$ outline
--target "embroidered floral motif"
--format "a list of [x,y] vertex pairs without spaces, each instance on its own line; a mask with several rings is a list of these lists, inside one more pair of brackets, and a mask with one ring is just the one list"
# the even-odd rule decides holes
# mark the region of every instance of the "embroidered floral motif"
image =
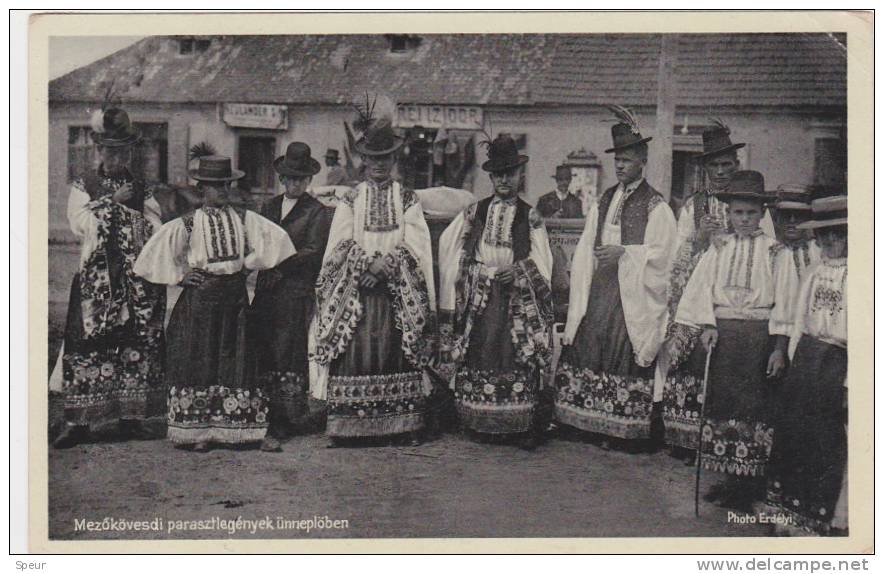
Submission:
[[702,456],[704,468],[719,472],[741,476],[763,476],[772,445],[774,432],[772,427],[760,422],[741,420],[718,421],[706,418],[702,431]]
[[422,416],[425,405],[425,398],[422,387],[422,376],[419,370],[385,375],[343,376],[330,376],[328,391],[328,431],[331,436],[366,436],[396,434],[420,429],[423,425]]
[[483,235],[483,242],[487,245],[494,247],[499,247],[512,248],[512,229],[513,223],[516,213],[516,201],[500,200],[496,198],[491,203],[489,208]]
[[79,424],[96,424],[126,418],[141,419],[162,413],[165,392],[162,387],[163,377],[163,367],[159,341],[144,345],[105,349],[84,353],[67,353],[63,357],[65,409],[67,421]]
[[818,284],[815,289],[811,308],[813,312],[826,311],[831,316],[840,313],[843,309],[843,294],[840,290],[832,289],[822,284]]
[[581,429],[629,439],[648,438],[650,431],[650,419],[653,402],[653,380],[603,373],[596,373],[588,369],[578,369],[563,361],[556,375],[555,386],[557,393],[555,401],[556,416],[562,422]]
[[[237,228],[234,224],[230,207],[218,208],[205,207],[201,209],[205,215],[209,230],[204,229],[204,233],[208,232],[209,238],[205,241],[208,251],[207,262],[213,263],[236,260],[241,256],[237,243]],[[243,232],[246,230],[243,225]]]
[[[147,326],[151,320],[159,293],[134,273],[134,264],[146,238],[152,231],[150,223],[140,214],[113,201],[110,195],[106,195],[89,203],[89,207],[97,221],[96,234],[96,247],[79,269],[84,337],[90,339],[108,335],[131,320],[135,321],[137,331],[147,336],[149,330]],[[111,286],[109,251],[113,243],[122,257],[122,272],[120,276],[120,284]]]
[[799,529],[814,534],[826,535],[830,532],[834,509],[825,507],[815,501],[803,500],[786,494],[783,485],[774,476],[772,480],[768,480],[768,485],[766,499],[766,508],[771,514],[778,513],[783,514],[790,519],[790,524]]
[[552,361],[552,338],[551,327],[554,321],[553,316],[552,296],[549,284],[541,274],[532,260],[527,259],[516,263],[514,267],[514,292],[510,300],[511,315],[513,319],[513,325],[511,331],[513,343],[517,352],[516,357],[518,362],[527,366],[548,367]]
[[426,279],[417,259],[406,246],[401,245],[388,255],[390,261],[398,272],[394,272],[387,282],[393,297],[393,304],[395,311],[395,324],[402,334],[402,349],[406,358],[414,367],[423,367],[430,363],[435,351],[434,337],[430,330],[433,323]]
[[372,181],[367,181],[365,188],[365,230],[373,232],[386,232],[398,229],[399,225],[394,198],[395,186],[391,180],[380,187]]
[[702,389],[702,378],[683,372],[677,371],[668,377],[664,384],[662,406],[662,413],[665,429],[665,443],[671,445],[691,449],[697,449],[700,418],[703,400]]
[[299,421],[307,412],[307,397],[306,393],[307,385],[306,377],[301,373],[289,371],[270,371],[263,374],[260,378],[261,386],[265,389],[269,389],[270,401],[270,408],[274,415],[291,423]]
[[226,429],[266,429],[269,411],[268,398],[262,389],[231,388],[222,386],[211,386],[207,388],[184,387],[180,388],[172,387],[169,391],[167,421],[169,426],[184,430],[191,429],[201,429],[207,427],[222,427]]
[[511,433],[524,432],[530,429],[533,411],[535,407],[537,391],[537,379],[533,369],[525,368],[505,372],[489,371],[464,367],[458,371],[455,381],[455,397],[462,424],[478,432],[491,433]]
[[351,239],[342,241],[335,247],[333,253],[324,264],[316,283],[316,300],[317,304],[315,348],[310,355],[310,360],[327,365],[343,352],[354,334],[357,325],[362,316],[363,309],[359,297],[359,279],[369,265],[370,259],[359,245]]

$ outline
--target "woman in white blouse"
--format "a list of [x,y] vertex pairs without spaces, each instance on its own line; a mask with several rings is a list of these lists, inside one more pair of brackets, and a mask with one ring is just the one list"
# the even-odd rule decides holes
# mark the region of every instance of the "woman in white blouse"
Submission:
[[812,204],[813,219],[801,225],[804,229],[813,229],[822,252],[822,259],[809,269],[802,282],[796,305],[796,315],[789,342],[789,352],[792,362],[778,398],[778,413],[768,481],[768,502],[776,512],[787,513],[794,527],[805,532],[830,534],[834,525],[846,530],[846,517],[838,515],[839,509],[846,509],[845,501],[838,502],[846,486],[847,442],[846,438],[847,308],[847,195],[829,195],[840,190],[817,189]]
[[153,283],[184,286],[183,291],[172,312],[166,334],[166,383],[168,387],[168,438],[177,445],[192,445],[195,451],[207,451],[211,443],[240,443],[261,442],[265,437],[268,424],[268,399],[266,391],[256,386],[245,366],[242,313],[247,306],[246,277],[251,270],[270,269],[296,253],[287,232],[260,215],[230,205],[230,183],[244,176],[243,172],[231,169],[231,159],[223,156],[201,157],[198,168],[190,172],[203,198],[203,207],[167,223],[146,244],[135,266],[136,273]]

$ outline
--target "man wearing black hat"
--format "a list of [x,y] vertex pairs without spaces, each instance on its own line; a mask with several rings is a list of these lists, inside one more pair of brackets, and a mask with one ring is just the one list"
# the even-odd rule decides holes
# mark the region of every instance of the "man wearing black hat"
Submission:
[[337,149],[329,148],[326,153],[325,158],[325,164],[328,168],[328,172],[326,176],[326,181],[325,185],[330,186],[346,185],[348,177],[345,169],[339,165],[339,152]]
[[[727,506],[746,510],[759,495],[773,436],[771,382],[779,373],[770,350],[771,310],[779,305],[783,294],[777,292],[774,252],[775,239],[764,234],[759,227],[768,197],[765,192],[763,175],[755,171],[738,171],[733,174],[727,190],[719,193],[718,198],[728,203],[728,227],[734,231],[721,236],[702,256],[687,284],[677,310],[675,322],[700,332],[699,341],[686,360],[685,366],[669,376],[664,389],[664,418],[668,437],[678,436],[686,448],[701,446],[701,460],[704,468],[727,474],[726,483],[712,487],[705,499]],[[705,391],[702,386],[707,353],[712,353]],[[705,416],[703,429],[699,429],[701,404]]]
[[307,333],[314,309],[314,285],[318,276],[328,237],[330,220],[323,205],[306,191],[321,166],[311,155],[310,146],[301,142],[292,142],[287,148],[285,155],[275,159],[273,166],[285,191],[262,205],[261,214],[287,232],[298,252],[273,268],[259,272],[252,307],[255,317],[255,344],[258,372],[271,398],[268,434],[261,448],[266,451],[279,450],[278,439],[291,431],[294,425],[302,423],[306,411],[308,384]]
[[424,426],[425,399],[431,387],[423,371],[434,352],[429,334],[435,322],[435,294],[430,234],[417,195],[390,177],[404,140],[394,132],[390,118],[371,118],[354,147],[362,156],[367,178],[337,204],[317,286],[317,308],[310,331],[311,393],[317,399],[328,401],[326,433],[333,447],[339,438],[408,436],[412,444],[419,444],[419,434]]
[[[709,184],[707,188],[696,193],[687,198],[678,219],[679,250],[686,242],[690,244],[691,254],[696,255],[705,251],[714,235],[728,231],[727,204],[716,197],[717,193],[726,189],[733,174],[740,169],[740,162],[736,151],[744,147],[746,143],[733,143],[730,137],[730,128],[719,119],[714,119],[714,125],[703,131],[703,153],[697,156],[697,161],[701,162]],[[773,222],[766,212],[760,228],[771,237],[775,237]]]
[[556,169],[555,177],[557,189],[540,197],[537,203],[537,209],[543,218],[583,218],[582,201],[568,191],[572,180],[571,168],[566,165],[558,165]]
[[514,140],[508,136],[499,136],[489,144],[488,159],[481,168],[490,174],[495,194],[470,206],[458,215],[441,236],[439,247],[440,275],[440,306],[446,318],[442,334],[453,348],[453,358],[461,365],[454,380],[455,396],[462,426],[467,430],[486,435],[519,435],[522,448],[533,449],[542,429],[539,394],[540,372],[551,364],[551,332],[553,314],[550,284],[552,256],[546,231],[539,213],[518,196],[528,156],[519,154]]
[[90,428],[111,421],[119,422],[121,434],[128,437],[147,436],[139,422],[164,411],[162,339],[164,292],[133,273],[132,266],[148,237],[161,226],[160,209],[144,182],[130,173],[132,149],[142,137],[123,109],[98,110],[93,117],[91,134],[102,162],[96,170],[75,180],[70,191],[68,215],[73,233],[82,241],[80,267],[72,283],[60,370],[52,378],[62,378],[67,426],[53,444],[58,448],[68,448],[86,439]]
[[556,417],[561,423],[607,437],[628,441],[631,448],[640,447],[639,441],[650,438],[652,413],[653,363],[661,343],[669,268],[674,254],[676,222],[663,197],[646,182],[643,173],[647,160],[649,137],[642,137],[636,119],[629,110],[615,106],[614,111],[620,121],[612,127],[614,146],[605,152],[613,154],[618,184],[603,193],[598,203],[591,206],[585,228],[572,261],[569,308],[564,337],[565,345],[556,378]]
[[296,251],[286,231],[259,214],[231,205],[231,183],[245,176],[244,172],[232,168],[231,158],[223,156],[203,156],[189,174],[198,184],[198,192],[204,201],[199,209],[168,222],[148,241],[134,265],[135,273],[153,283],[184,286],[183,290],[173,310],[166,332],[166,382],[169,387],[167,436],[177,447],[192,446],[195,451],[204,452],[214,443],[230,444],[261,443],[267,434],[269,402],[266,391],[254,381],[246,368],[244,329],[240,322],[248,305],[246,278],[249,271],[269,269],[295,255]]

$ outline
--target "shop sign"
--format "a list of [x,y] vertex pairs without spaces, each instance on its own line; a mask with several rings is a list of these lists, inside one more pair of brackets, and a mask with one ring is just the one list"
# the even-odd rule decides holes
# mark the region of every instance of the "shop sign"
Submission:
[[483,108],[474,106],[439,105],[400,104],[397,107],[396,126],[403,128],[418,126],[433,129],[441,129],[481,130],[483,123]]
[[287,107],[282,105],[234,103],[225,103],[223,109],[223,119],[226,124],[232,127],[284,130],[288,130]]

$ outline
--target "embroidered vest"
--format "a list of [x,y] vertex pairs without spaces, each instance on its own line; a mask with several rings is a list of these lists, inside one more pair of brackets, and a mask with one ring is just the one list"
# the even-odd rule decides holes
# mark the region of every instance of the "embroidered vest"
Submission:
[[[529,217],[531,206],[520,198],[516,200],[516,213],[512,223],[511,231],[514,261],[519,261],[526,258],[530,255],[530,226]],[[474,256],[484,232],[488,211],[494,196],[491,196],[480,201],[477,205],[476,216],[464,245],[465,253]]]
[[[640,186],[629,195],[624,202],[621,218],[621,245],[635,245],[644,243],[644,237],[650,211],[663,201],[663,197],[644,181]],[[595,242],[595,246],[601,246],[603,230],[609,209],[618,186],[614,186],[605,192],[599,202],[599,207],[597,231]]]

